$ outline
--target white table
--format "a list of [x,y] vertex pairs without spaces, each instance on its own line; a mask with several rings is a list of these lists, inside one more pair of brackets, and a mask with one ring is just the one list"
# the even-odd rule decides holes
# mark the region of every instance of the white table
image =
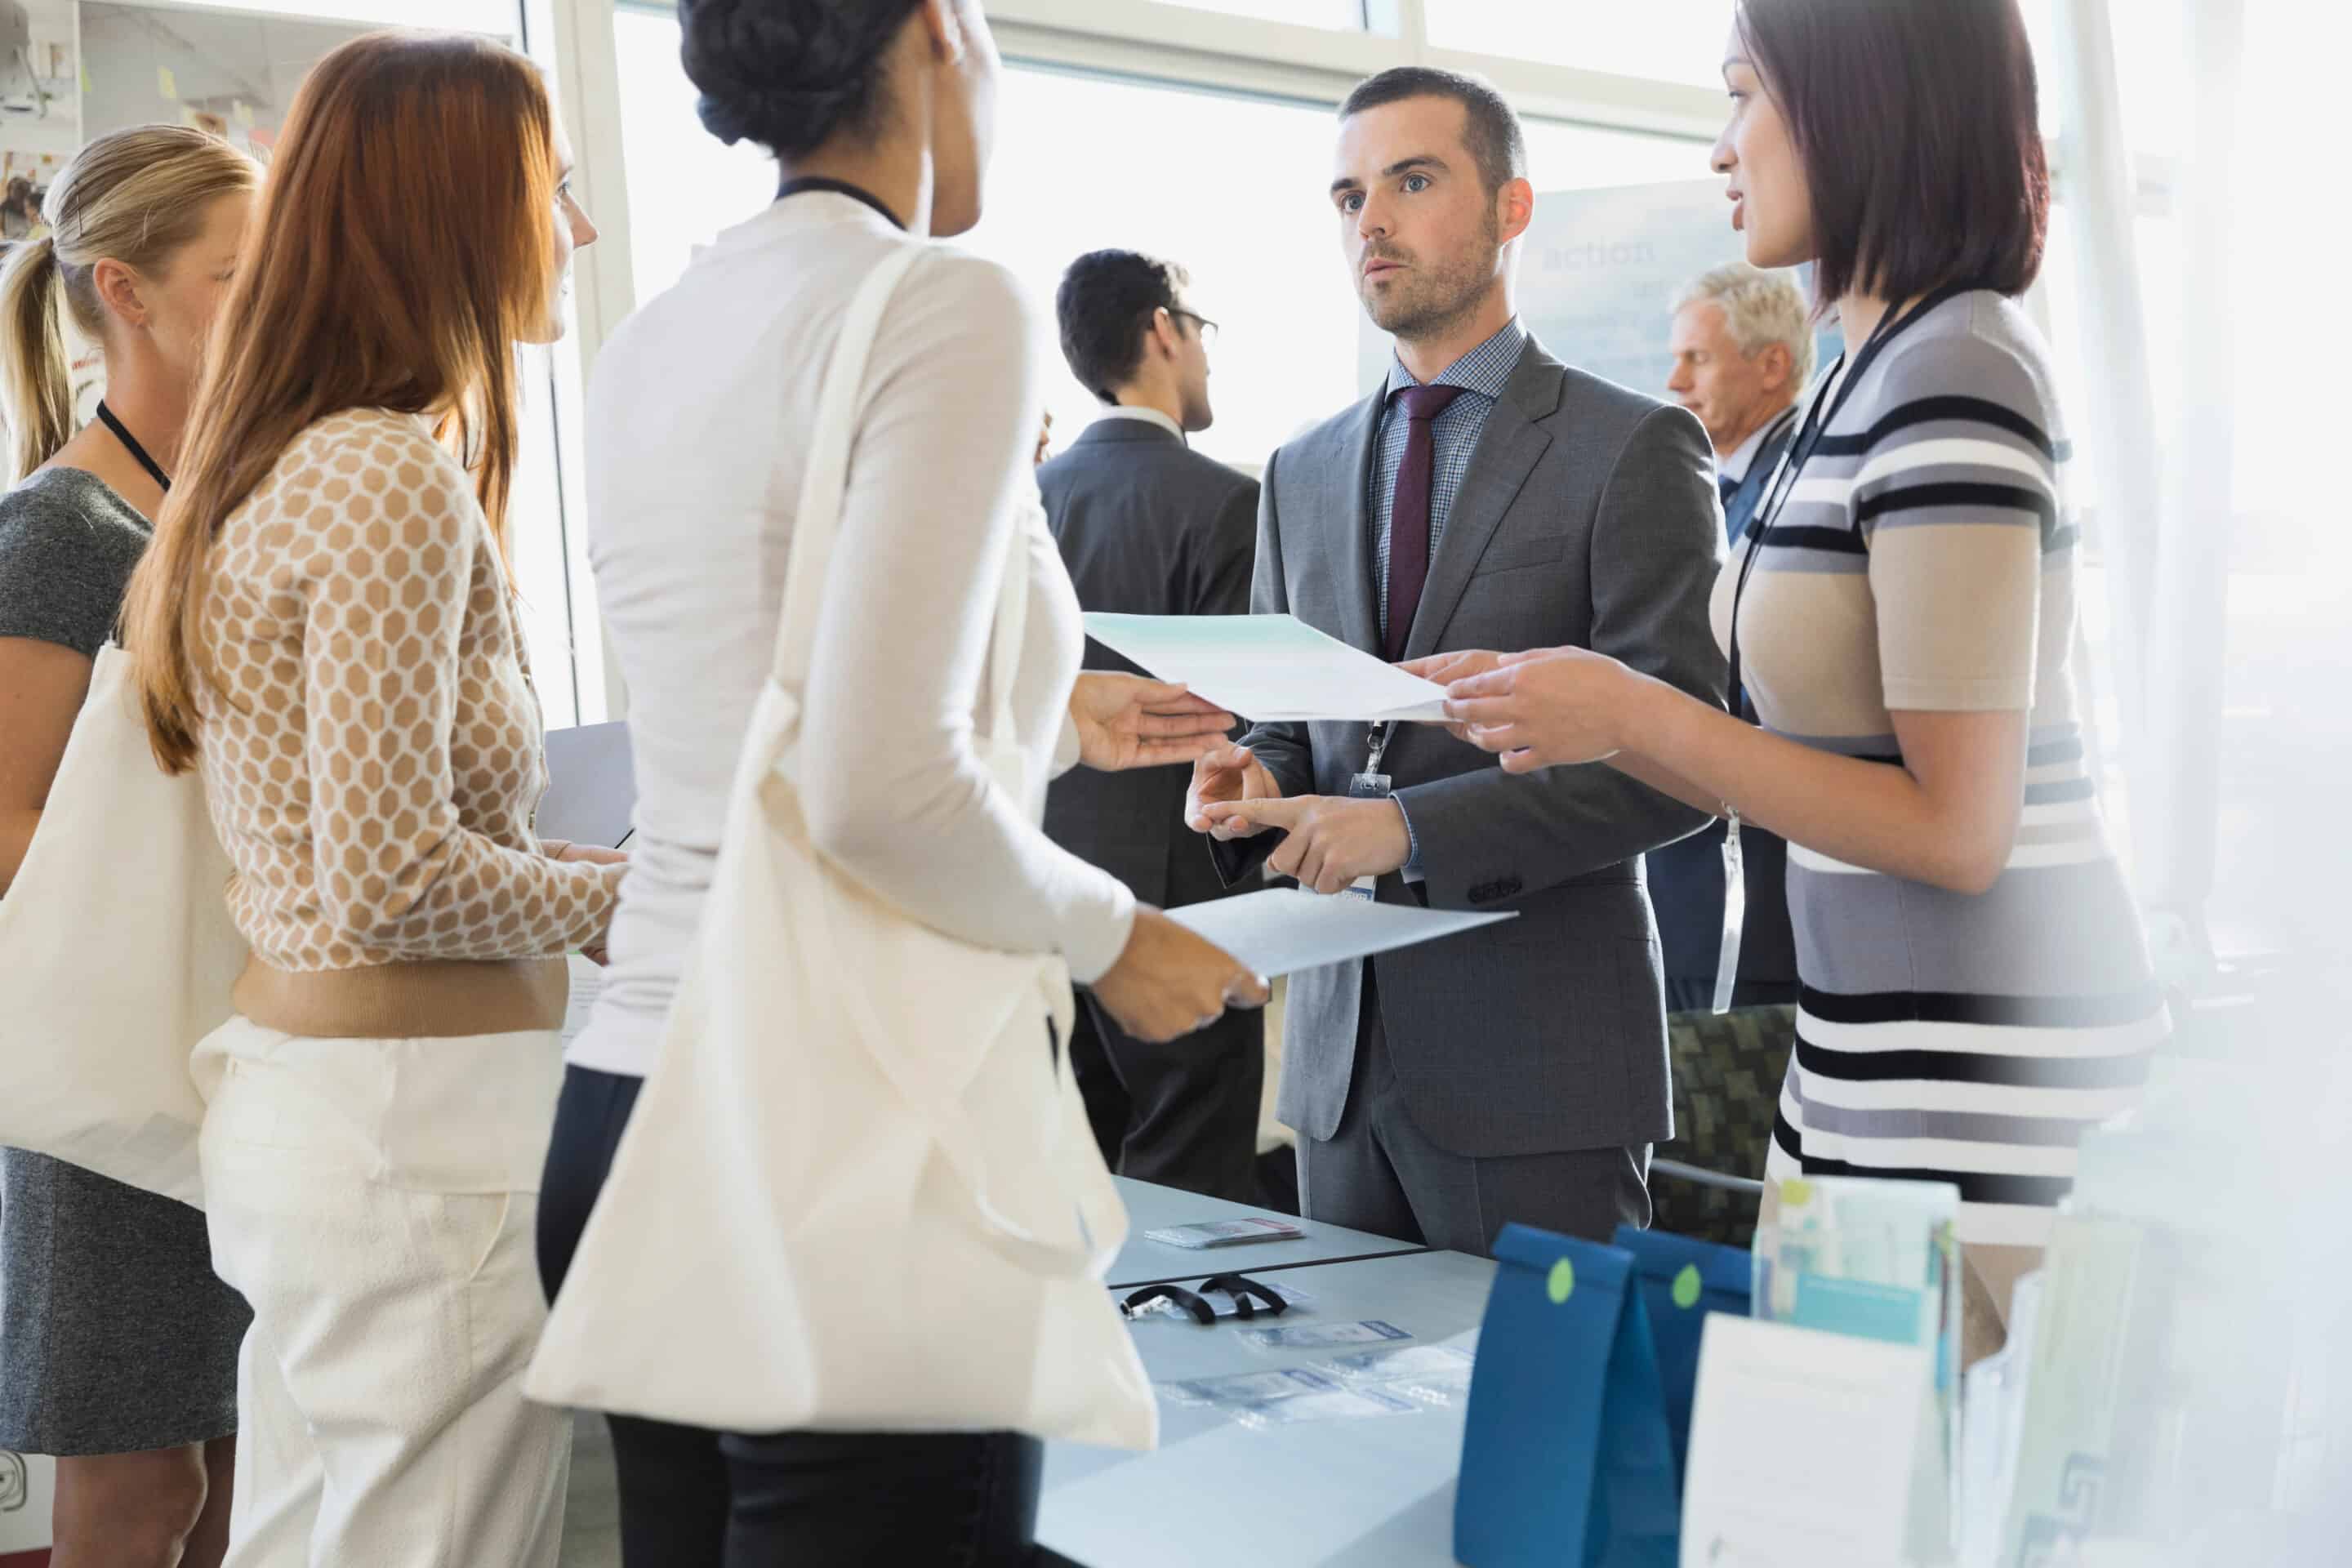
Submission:
[[[1421,1245],[1284,1215],[1231,1202],[1124,1178],[1116,1181],[1129,1215],[1129,1235],[1105,1283],[1125,1289],[1153,1284],[1190,1282],[1225,1272],[1255,1273],[1370,1258],[1426,1252]],[[1256,1217],[1283,1218],[1307,1232],[1301,1239],[1192,1250],[1146,1239],[1145,1231],[1188,1224]]]
[[[1199,1568],[1245,1549],[1251,1561],[1291,1568],[1442,1568],[1453,1563],[1451,1522],[1466,1410],[1426,1408],[1412,1415],[1248,1429],[1216,1412],[1163,1405],[1161,1447],[1146,1456],[1062,1444],[1048,1447],[1039,1533],[1042,1542],[1090,1568]],[[1479,1327],[1496,1268],[1491,1261],[1453,1252],[1418,1252],[1349,1262],[1303,1265],[1290,1276],[1316,1294],[1312,1317],[1285,1316],[1284,1322],[1381,1318],[1412,1332],[1416,1345],[1456,1342]],[[1315,1362],[1328,1351],[1260,1352],[1242,1342],[1230,1322],[1209,1328],[1173,1319],[1140,1321],[1132,1330],[1151,1378],[1164,1382]]]

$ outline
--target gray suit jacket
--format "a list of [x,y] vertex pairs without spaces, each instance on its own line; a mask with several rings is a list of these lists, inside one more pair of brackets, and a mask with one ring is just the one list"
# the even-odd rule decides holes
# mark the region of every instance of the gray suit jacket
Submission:
[[[1089,426],[1069,450],[1041,467],[1037,477],[1051,526],[1085,610],[1165,616],[1237,615],[1248,612],[1260,487],[1246,476],[1192,449],[1164,427],[1117,417]],[[1075,768],[1050,786],[1044,827],[1055,842],[1118,876],[1140,900],[1168,909],[1220,896],[1221,880],[1181,817],[1192,770],[1181,766],[1114,773]],[[1085,668],[1140,673],[1134,665],[1089,639]]]
[[[1522,778],[1435,726],[1403,726],[1383,762],[1417,834],[1424,883],[1381,878],[1379,899],[1451,910],[1514,910],[1515,921],[1373,959],[1386,1038],[1404,1099],[1420,1130],[1443,1148],[1469,1156],[1507,1156],[1661,1141],[1673,1133],[1657,940],[1642,874],[1642,853],[1697,831],[1705,817],[1604,766],[1565,767]],[[1532,340],[1485,426],[1431,568],[1406,649],[1409,658],[1455,649],[1586,646],[1708,700],[1721,702],[1727,672],[1706,609],[1721,555],[1722,527],[1710,446],[1693,415],[1561,365]],[[1263,482],[1254,610],[1288,613],[1360,648],[1378,650],[1368,492],[1381,401],[1375,395],[1288,444],[1269,461]],[[1290,982],[1280,1115],[1302,1133],[1326,1140],[1336,1132],[1355,1063],[1363,972],[1356,963],[1295,974]],[[1260,725],[1246,739],[1288,795],[1343,795],[1367,757],[1364,724]],[[1214,847],[1221,871],[1236,878],[1271,847],[1264,839]]]

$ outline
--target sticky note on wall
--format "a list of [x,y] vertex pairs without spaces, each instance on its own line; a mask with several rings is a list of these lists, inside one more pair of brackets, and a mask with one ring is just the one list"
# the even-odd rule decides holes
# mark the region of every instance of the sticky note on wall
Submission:
[[178,102],[179,97],[174,74],[169,67],[158,67],[157,72],[160,96],[167,101]]

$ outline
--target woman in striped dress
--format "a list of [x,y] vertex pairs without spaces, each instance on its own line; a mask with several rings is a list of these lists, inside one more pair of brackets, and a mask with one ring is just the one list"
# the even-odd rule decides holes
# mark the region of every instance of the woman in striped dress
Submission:
[[2013,1279],[2037,1260],[2055,1205],[2071,1188],[2083,1130],[2133,1105],[2168,1021],[2085,764],[2073,670],[2077,534],[2064,503],[2068,447],[2045,349],[2017,302],[2041,264],[2048,195],[2031,58],[2015,0],[1926,0],[1895,7],[1850,0],[1745,0],[1724,66],[1733,119],[1713,153],[1755,265],[1816,264],[1816,290],[1843,330],[1848,351],[1814,395],[1790,456],[1714,592],[1715,621],[1760,729],[1580,649],[1456,661],[1423,672],[1454,682],[1450,711],[1511,771],[1602,760],[1682,799],[1784,835],[1802,988],[1797,1034],[1768,1170],[1946,1181],[1958,1185],[1969,1265],[2004,1319]]

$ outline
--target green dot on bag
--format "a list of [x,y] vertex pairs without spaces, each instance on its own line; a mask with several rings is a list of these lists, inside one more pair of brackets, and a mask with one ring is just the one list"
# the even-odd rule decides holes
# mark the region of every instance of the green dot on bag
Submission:
[[1550,1300],[1555,1304],[1563,1304],[1569,1300],[1575,1288],[1575,1272],[1570,1260],[1562,1257],[1552,1266],[1548,1281],[1548,1291]]
[[1696,1306],[1700,1299],[1702,1284],[1700,1275],[1694,1263],[1684,1267],[1675,1279],[1672,1289],[1672,1299],[1676,1308],[1687,1310]]

